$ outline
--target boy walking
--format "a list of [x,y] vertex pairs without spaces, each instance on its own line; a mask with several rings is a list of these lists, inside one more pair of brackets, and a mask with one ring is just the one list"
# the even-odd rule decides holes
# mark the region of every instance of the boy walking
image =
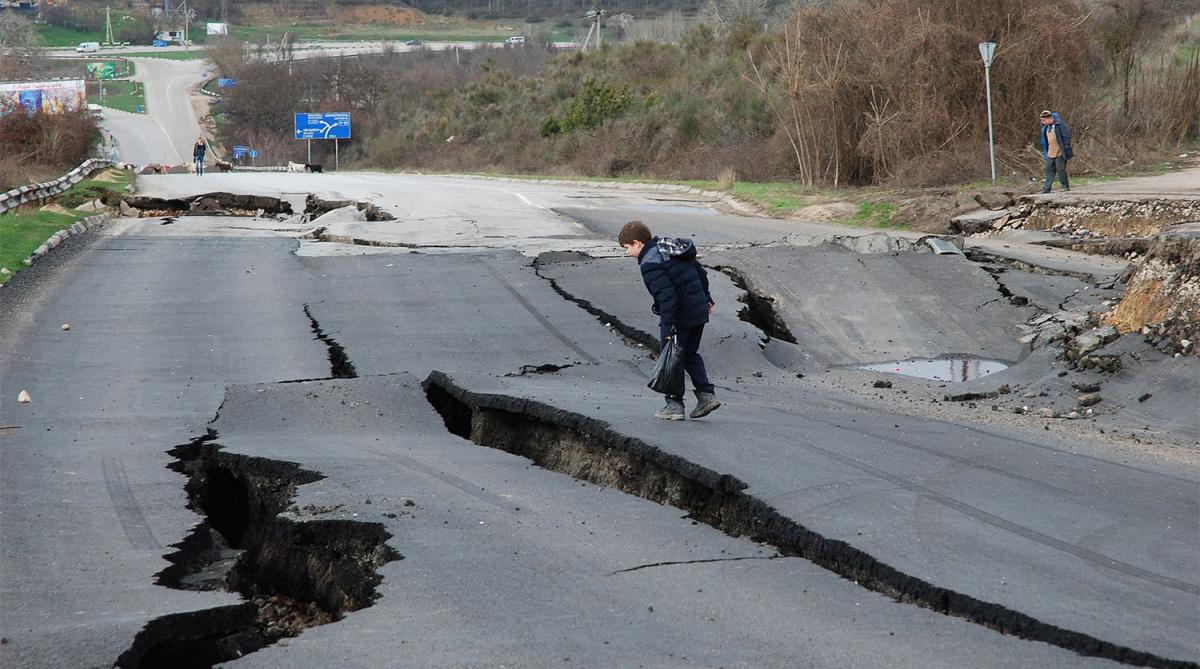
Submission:
[[[698,351],[704,328],[714,304],[710,294],[706,270],[696,261],[696,248],[690,239],[653,237],[647,226],[639,221],[630,221],[619,231],[618,242],[625,250],[627,256],[637,258],[644,283],[654,300],[653,311],[659,315],[660,339],[665,344],[674,336],[684,353],[684,368],[692,381],[697,403],[689,417],[701,418],[715,411],[722,404],[715,398],[714,387],[707,377],[704,361]],[[667,420],[684,420],[683,397],[666,396],[666,405],[655,414],[656,418]]]

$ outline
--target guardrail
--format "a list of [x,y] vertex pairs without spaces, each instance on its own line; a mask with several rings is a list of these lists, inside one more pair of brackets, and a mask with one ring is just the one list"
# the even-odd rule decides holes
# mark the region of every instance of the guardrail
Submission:
[[62,177],[50,182],[25,185],[8,191],[0,195],[0,215],[19,206],[32,202],[41,202],[52,196],[62,193],[75,185],[98,170],[112,166],[113,162],[106,159],[88,159]]

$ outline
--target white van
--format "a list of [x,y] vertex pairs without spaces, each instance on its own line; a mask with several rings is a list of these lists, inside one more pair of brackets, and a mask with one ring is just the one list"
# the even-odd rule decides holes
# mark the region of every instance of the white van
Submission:
[[511,36],[506,39],[506,44],[515,46],[524,45],[527,39],[523,36]]
[[75,49],[76,52],[81,53],[92,53],[100,51],[100,46],[98,42],[81,42]]

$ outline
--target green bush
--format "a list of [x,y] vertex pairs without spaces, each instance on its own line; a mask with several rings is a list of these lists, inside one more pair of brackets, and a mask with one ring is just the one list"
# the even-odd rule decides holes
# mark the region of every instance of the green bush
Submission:
[[548,116],[543,122],[539,130],[539,135],[544,138],[559,134],[562,129],[559,120],[553,116]]
[[597,128],[607,120],[618,117],[630,104],[632,100],[628,83],[618,87],[612,85],[599,83],[592,77],[585,79],[581,90],[574,98],[559,123],[562,132],[570,132],[578,128]]

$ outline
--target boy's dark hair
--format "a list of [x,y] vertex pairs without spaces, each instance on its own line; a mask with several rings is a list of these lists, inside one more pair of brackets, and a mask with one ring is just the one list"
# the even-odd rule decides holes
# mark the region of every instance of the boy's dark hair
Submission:
[[649,243],[652,237],[650,230],[645,224],[638,220],[634,220],[625,224],[620,231],[618,237],[618,243],[623,246],[639,241],[644,244]]

